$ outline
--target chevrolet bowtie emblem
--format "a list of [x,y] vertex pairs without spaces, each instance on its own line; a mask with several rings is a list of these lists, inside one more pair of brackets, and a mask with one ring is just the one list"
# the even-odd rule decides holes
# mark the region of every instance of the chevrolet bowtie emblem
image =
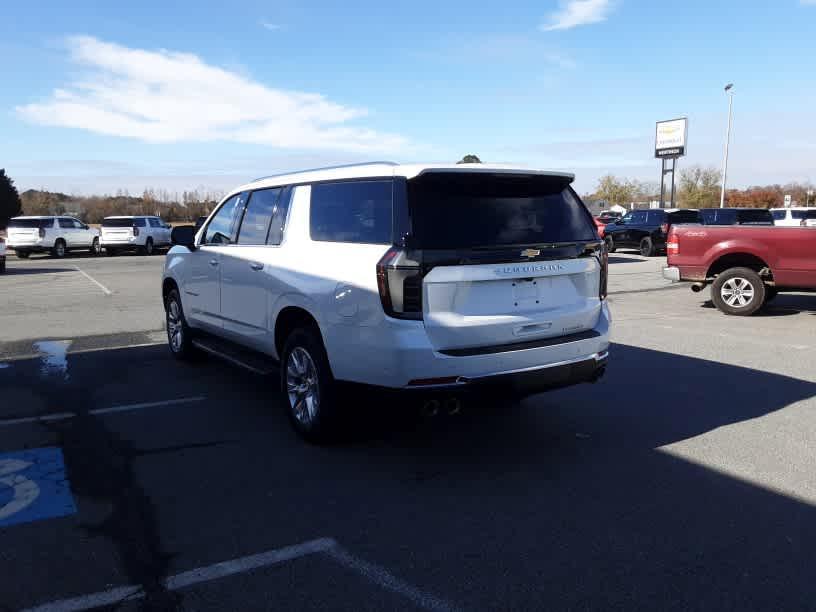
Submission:
[[529,248],[522,251],[520,254],[523,257],[531,258],[539,256],[541,252],[540,250],[536,249]]

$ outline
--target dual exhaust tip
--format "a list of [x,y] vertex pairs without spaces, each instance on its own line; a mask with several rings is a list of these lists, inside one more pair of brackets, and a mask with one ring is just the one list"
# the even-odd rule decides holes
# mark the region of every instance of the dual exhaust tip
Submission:
[[430,399],[424,402],[422,409],[423,416],[430,417],[435,417],[441,414],[446,414],[449,416],[453,416],[460,413],[462,409],[461,401],[457,398],[453,397],[441,401],[437,399]]

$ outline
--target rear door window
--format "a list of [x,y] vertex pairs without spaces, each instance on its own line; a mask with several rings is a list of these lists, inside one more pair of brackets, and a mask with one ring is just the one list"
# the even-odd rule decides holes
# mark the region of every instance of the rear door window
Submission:
[[311,186],[310,233],[312,240],[320,241],[372,244],[392,244],[393,181],[389,179],[316,184]]
[[557,176],[431,172],[407,181],[407,195],[411,226],[408,242],[413,247],[427,249],[475,249],[479,248],[598,241],[595,226],[586,209],[569,185],[570,178]]
[[647,223],[648,215],[648,211],[634,211],[632,217],[631,223],[635,225],[644,225]]
[[777,221],[785,220],[786,216],[786,211],[772,211],[772,215],[774,220]]
[[146,219],[142,218],[134,218],[132,223],[134,227],[145,227],[147,226]]
[[807,218],[806,215],[807,215],[807,211],[801,210],[792,210],[794,211],[790,211],[793,219],[800,220]]
[[666,215],[665,211],[659,210],[649,210],[648,213],[648,223],[651,225],[660,225],[666,222]]
[[72,219],[64,218],[59,218],[58,221],[59,227],[63,229],[74,229],[74,223]]
[[151,227],[156,228],[161,228],[162,224],[159,219],[155,218],[149,218],[149,223]]
[[245,245],[266,245],[271,219],[279,198],[280,192],[279,188],[254,191],[250,195],[238,236],[238,244]]

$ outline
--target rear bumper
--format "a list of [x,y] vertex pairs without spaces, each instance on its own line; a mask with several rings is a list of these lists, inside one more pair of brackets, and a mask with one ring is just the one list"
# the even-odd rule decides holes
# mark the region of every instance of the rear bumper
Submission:
[[19,243],[17,244],[9,244],[7,248],[13,250],[16,252],[20,251],[30,253],[36,253],[49,252],[54,247],[50,246],[47,246],[41,243]]
[[604,368],[608,354],[611,317],[607,303],[603,302],[597,322],[591,334],[577,334],[548,345],[525,347],[511,347],[485,354],[451,355],[435,350],[431,344],[422,322],[387,319],[381,324],[369,327],[336,326],[327,331],[326,346],[333,373],[337,379],[395,389],[425,390],[444,388],[468,388],[486,384],[507,382],[523,387],[532,382],[534,387],[550,388],[589,381]]
[[678,282],[681,280],[680,269],[676,267],[663,267],[663,277],[668,280]]

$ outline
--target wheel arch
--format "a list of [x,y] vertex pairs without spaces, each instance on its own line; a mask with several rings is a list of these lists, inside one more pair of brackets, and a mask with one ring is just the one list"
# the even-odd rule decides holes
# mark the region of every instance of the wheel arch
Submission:
[[729,269],[740,267],[751,269],[758,273],[763,279],[772,280],[773,277],[770,265],[761,257],[755,254],[747,252],[732,252],[724,254],[715,259],[709,266],[706,274],[706,278],[713,278]]

